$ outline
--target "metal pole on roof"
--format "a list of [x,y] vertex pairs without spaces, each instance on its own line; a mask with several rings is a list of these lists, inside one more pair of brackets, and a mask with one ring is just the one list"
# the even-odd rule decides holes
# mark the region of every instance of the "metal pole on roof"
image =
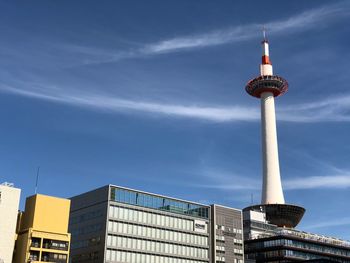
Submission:
[[35,194],[37,194],[38,185],[39,175],[40,170],[40,166],[38,166],[37,170],[36,179],[35,190]]

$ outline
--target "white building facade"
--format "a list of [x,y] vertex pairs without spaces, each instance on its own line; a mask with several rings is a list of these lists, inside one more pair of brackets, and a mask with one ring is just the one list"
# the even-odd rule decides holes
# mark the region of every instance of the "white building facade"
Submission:
[[13,252],[15,240],[15,234],[20,197],[21,190],[12,186],[14,184],[4,183],[0,185],[0,263],[11,263],[12,261]]

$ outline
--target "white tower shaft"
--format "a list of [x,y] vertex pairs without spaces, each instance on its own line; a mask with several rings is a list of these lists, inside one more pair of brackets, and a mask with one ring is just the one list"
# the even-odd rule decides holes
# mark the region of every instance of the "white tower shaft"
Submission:
[[270,92],[265,92],[261,94],[261,116],[262,138],[263,174],[262,202],[262,204],[285,204],[281,181],[279,163],[278,149],[277,136],[276,121],[275,112],[274,95]]
[[[261,95],[261,115],[262,137],[263,175],[262,204],[285,204],[280,174],[278,150],[277,135],[275,111],[274,96],[272,92],[263,92]],[[273,76],[273,69],[272,64],[269,58],[269,45],[266,39],[262,43],[263,54],[262,57],[262,63],[260,66],[260,74],[263,76]]]

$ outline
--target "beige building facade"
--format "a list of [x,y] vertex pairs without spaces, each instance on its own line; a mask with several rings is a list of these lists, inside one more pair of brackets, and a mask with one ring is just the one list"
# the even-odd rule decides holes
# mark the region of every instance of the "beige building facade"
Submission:
[[16,224],[21,190],[12,186],[14,184],[4,183],[0,185],[0,263],[11,263],[12,261],[13,251],[15,242],[16,228]]

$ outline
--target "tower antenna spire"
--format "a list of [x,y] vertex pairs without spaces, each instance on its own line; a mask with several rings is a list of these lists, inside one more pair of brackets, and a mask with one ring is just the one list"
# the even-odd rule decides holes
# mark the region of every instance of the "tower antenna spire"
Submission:
[[264,25],[262,31],[263,29],[263,40],[266,41],[267,40],[266,35],[266,28]]

